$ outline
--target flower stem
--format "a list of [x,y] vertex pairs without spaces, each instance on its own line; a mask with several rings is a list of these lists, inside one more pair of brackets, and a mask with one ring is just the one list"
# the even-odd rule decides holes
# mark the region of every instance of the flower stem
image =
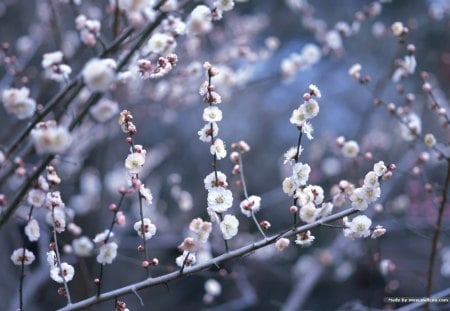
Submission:
[[[239,151],[239,162],[240,174],[241,182],[243,189],[244,195],[247,200],[249,199],[246,182],[245,179],[243,162],[242,157],[242,155]],[[253,210],[251,210],[251,215],[253,220],[259,231],[265,239],[266,238],[267,238],[258,221]]]
[[[446,204],[448,200],[448,193],[450,185],[450,159],[447,159],[447,171],[446,175],[444,188],[443,193],[443,198],[439,208],[438,215],[436,222],[432,240],[432,245],[431,252],[428,265],[427,284],[426,289],[426,296],[430,297],[432,293],[433,277],[434,263],[436,255],[437,255],[439,239],[441,230],[441,225],[443,217]],[[425,305],[426,310],[430,310],[430,304],[429,302]]]
[[[20,310],[23,311],[23,287],[25,274],[24,272],[25,260],[22,260],[21,263],[21,269],[19,287],[19,300]],[[27,222],[30,222],[34,208],[34,205],[31,205],[28,215]],[[25,258],[26,243],[26,239],[24,239],[23,244],[23,249],[22,258]]]
[[[299,133],[296,150],[296,153],[294,157],[295,163],[298,163],[300,154],[300,150],[302,137],[302,126],[298,127]],[[298,197],[295,197],[297,190],[295,190],[293,195],[294,197],[293,202],[293,206],[297,206]],[[293,222],[294,226],[296,225],[297,221],[297,213],[293,213]]]
[[[126,192],[121,192],[121,196],[117,205],[116,209],[114,210],[114,214],[107,234],[104,241],[104,244],[108,243],[108,241],[111,236],[113,228],[116,223],[116,218],[118,211],[119,211],[124,199]],[[101,286],[103,275],[103,264],[100,264],[99,281],[97,285],[97,297],[100,296],[101,290]]]
[[52,211],[51,216],[52,214],[53,228],[53,238],[55,246],[55,251],[57,259],[57,262],[59,270],[63,283],[68,304],[70,305],[71,303],[71,298],[70,293],[67,282],[65,278],[64,272],[62,268],[61,261],[57,238],[57,234],[55,222],[55,216],[54,211],[55,207],[52,207]]

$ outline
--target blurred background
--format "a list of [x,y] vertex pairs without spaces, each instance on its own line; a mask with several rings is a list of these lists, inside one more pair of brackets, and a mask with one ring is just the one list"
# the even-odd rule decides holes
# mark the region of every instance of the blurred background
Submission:
[[[397,306],[385,302],[385,296],[424,296],[433,229],[443,188],[445,165],[432,151],[428,162],[420,164],[419,155],[427,150],[421,141],[408,142],[401,138],[399,121],[390,116],[386,108],[373,106],[374,96],[415,112],[421,118],[423,134],[432,132],[445,149],[448,143],[448,128],[441,128],[442,120],[430,110],[428,100],[421,90],[420,70],[428,71],[437,101],[446,109],[450,82],[450,1],[393,1],[389,3],[363,1],[287,0],[236,1],[235,8],[214,25],[213,32],[197,37],[179,36],[175,50],[180,63],[163,79],[120,81],[104,97],[118,102],[120,109],[131,110],[138,130],[134,141],[149,151],[143,180],[153,193],[153,204],[146,212],[158,228],[157,235],[148,242],[150,257],[158,257],[160,264],[151,270],[152,276],[176,269],[177,247],[187,235],[190,220],[196,217],[208,219],[203,178],[212,171],[209,146],[198,139],[197,132],[203,127],[202,112],[205,106],[197,90],[206,77],[201,66],[205,60],[219,67],[220,75],[213,82],[223,101],[219,137],[225,141],[229,152],[231,143],[244,139],[252,148],[243,158],[249,194],[262,196],[262,208],[257,219],[271,221],[269,233],[274,234],[292,224],[291,199],[281,190],[281,181],[290,174],[283,165],[285,151],[296,144],[298,131],[289,121],[293,109],[298,107],[310,83],[316,84],[322,92],[319,116],[313,119],[314,140],[303,140],[301,161],[312,166],[311,183],[321,185],[330,201],[332,187],[343,179],[357,184],[378,160],[398,165],[393,178],[382,185],[381,207],[366,210],[373,222],[384,226],[388,233],[380,239],[347,240],[340,229],[321,227],[311,233],[317,238],[310,248],[300,248],[293,244],[281,254],[272,246],[213,269],[140,292],[145,306],[133,294],[122,298],[131,310],[278,310],[289,307],[293,310],[348,310],[389,309]],[[3,64],[12,54],[17,58],[16,66],[24,70],[14,77],[8,64],[0,68],[0,90],[26,84],[39,104],[44,105],[57,93],[62,85],[44,78],[41,66],[42,54],[61,49],[76,76],[88,59],[101,52],[100,44],[90,49],[80,43],[73,21],[79,12],[102,21],[102,41],[110,42],[112,19],[108,1],[83,1],[80,6],[53,0],[46,1],[2,0],[0,4],[1,41],[11,46],[0,55]],[[125,184],[124,162],[129,150],[115,117],[100,124],[90,114],[74,132],[74,142],[66,154],[58,158],[55,164],[62,179],[61,192],[66,205],[73,211],[73,221],[83,229],[82,234],[91,238],[111,225],[112,216],[107,206],[118,201],[117,187]],[[45,226],[45,211],[43,207],[34,214],[41,225],[41,239],[27,247],[37,255],[37,261],[27,268],[24,293],[26,310],[51,310],[64,306],[65,300],[57,294],[57,284],[49,279],[45,256],[50,238],[50,227]],[[144,276],[136,248],[140,242],[131,225],[139,218],[137,201],[127,196],[122,209],[128,218],[127,226],[113,230],[119,245],[119,255],[112,265],[105,266],[104,292],[141,280]],[[6,311],[18,308],[19,267],[13,265],[9,258],[12,251],[22,246],[24,222],[15,216],[0,230],[0,242],[2,246],[0,296]],[[229,242],[232,249],[261,239],[252,221],[240,213],[239,203],[243,196],[229,158],[218,162],[218,169],[226,174],[235,199],[232,211],[240,220],[239,234]],[[75,266],[76,274],[70,286],[74,302],[95,293],[93,281],[100,271],[94,256],[79,259],[67,249],[63,259]],[[394,21],[402,21],[410,30],[406,40],[416,46],[417,71],[398,83],[391,82],[396,62],[406,56],[406,49],[389,30]],[[435,263],[434,292],[448,287],[450,274],[450,214],[447,210],[443,220],[439,254]],[[29,121],[15,119],[1,106],[0,111],[0,144],[7,148]],[[346,159],[334,142],[340,136],[359,142],[362,155],[356,159]],[[290,61],[312,45],[321,53],[320,60],[296,69]],[[11,197],[25,179],[14,174],[3,180],[0,192]],[[60,122],[67,124],[87,98],[87,91],[81,91]],[[221,294],[209,301],[205,297],[204,281],[212,278],[221,283]],[[347,72],[355,62],[362,65],[362,73],[371,77],[369,85],[360,85]],[[220,232],[214,227],[209,253],[214,257],[224,252]],[[194,1],[174,14],[184,19],[199,1]],[[23,155],[28,167],[39,162],[39,155]],[[67,232],[61,235],[61,244],[70,244],[75,237]],[[113,302],[97,305],[91,310],[113,310]],[[17,212],[23,215],[28,209],[25,203]],[[372,152],[373,160],[364,159],[365,152]],[[427,192],[424,184],[432,184],[434,192]],[[435,309],[445,310],[450,305],[438,304]],[[415,95],[411,104],[406,101],[408,94]],[[123,27],[129,23],[124,16],[121,22]]]

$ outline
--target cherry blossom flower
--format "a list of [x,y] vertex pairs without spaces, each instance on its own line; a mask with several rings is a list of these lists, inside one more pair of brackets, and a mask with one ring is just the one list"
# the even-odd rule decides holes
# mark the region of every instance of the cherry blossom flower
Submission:
[[86,85],[91,91],[95,91],[104,92],[108,90],[115,81],[115,72],[116,64],[114,60],[110,59],[102,59],[94,58],[87,63],[83,68],[82,73],[83,79]]
[[436,143],[436,139],[434,135],[430,133],[429,133],[424,136],[424,142],[427,147],[432,148]]
[[114,242],[110,242],[101,246],[99,250],[99,253],[96,258],[97,262],[103,265],[110,264],[111,264],[116,257],[117,255],[117,251],[118,245]]
[[356,141],[350,140],[351,141],[346,141],[342,147],[342,152],[345,157],[350,158],[355,158],[359,153],[360,149],[358,144]]
[[205,177],[204,181],[204,185],[206,190],[210,190],[215,187],[221,187],[226,188],[228,185],[227,180],[227,176],[223,173],[221,171],[217,171],[217,181],[216,178],[216,172],[212,172]]
[[[207,123],[202,129],[198,131],[199,139],[204,142],[211,142],[212,136],[217,137],[219,130],[219,129],[216,123],[212,122],[214,123]],[[211,129],[211,124],[212,126],[212,132]]]
[[227,154],[223,140],[219,139],[215,139],[214,143],[210,148],[210,152],[211,154],[216,156],[217,160],[219,160],[225,158]]
[[220,224],[220,228],[224,239],[228,240],[234,237],[238,232],[239,220],[233,215],[228,214],[224,216],[223,220]]
[[314,203],[311,202],[306,204],[301,207],[299,212],[300,218],[303,221],[307,223],[313,223],[316,219],[318,215],[318,211],[314,204]]
[[44,191],[37,189],[32,189],[28,192],[27,201],[30,205],[36,206],[34,207],[39,207],[43,205],[45,201],[46,197],[46,195]]
[[176,41],[172,35],[163,33],[156,33],[151,36],[151,37],[148,42],[147,47],[149,51],[149,52],[160,55],[164,54],[165,55],[170,53],[175,49],[176,45]]
[[30,91],[27,87],[21,87],[20,89],[14,88],[7,89],[2,92],[2,101],[5,108],[8,113],[12,113],[19,119],[25,119],[33,116],[36,110],[36,104],[35,100],[29,97]]
[[296,185],[306,185],[307,181],[308,181],[311,170],[310,166],[308,164],[304,164],[301,162],[294,164],[293,169],[293,179]]
[[23,248],[19,248],[19,249],[14,250],[10,258],[15,265],[22,265],[22,264],[26,265],[30,265],[35,259],[35,257],[33,253],[27,249],[25,249],[25,254]]
[[229,190],[222,187],[213,187],[208,191],[208,195],[207,199],[208,203],[208,208],[217,213],[221,213],[226,211],[227,210],[232,206],[233,200],[232,192]]
[[[144,237],[145,240],[148,240],[154,236],[157,230],[155,225],[150,222],[152,221],[148,218],[144,218],[143,221],[138,221],[133,225],[134,229],[138,234],[140,237]],[[144,230],[144,235],[142,232],[142,226]]]
[[367,203],[365,193],[363,188],[358,188],[353,191],[349,198],[352,203],[352,207],[358,210],[362,210],[360,211],[366,210],[368,206],[368,201]]
[[108,229],[107,229],[102,232],[98,234],[94,237],[93,242],[98,244],[99,243],[103,243],[108,235],[110,238],[114,236],[114,233],[109,231]]
[[243,200],[240,204],[241,212],[248,217],[251,217],[252,213],[256,214],[260,209],[261,203],[261,197],[253,195],[252,195],[248,197],[248,199]]
[[204,221],[200,218],[196,218],[191,221],[189,228],[192,232],[196,233],[197,237],[197,238],[200,242],[204,243],[207,241],[212,230],[212,226],[211,222]]
[[207,107],[204,109],[203,116],[203,120],[206,122],[218,122],[222,120],[222,112],[219,108],[215,106],[210,106],[212,107]]
[[[61,269],[58,264],[51,268],[50,273],[50,277],[55,281],[58,283],[70,282],[73,278],[75,273],[74,267],[69,264],[65,262],[61,263]],[[62,270],[62,274],[61,276],[61,272]]]
[[140,152],[135,152],[128,155],[125,161],[125,167],[131,175],[132,174],[136,174],[140,172],[145,162],[145,154]]
[[354,218],[351,222],[349,222],[347,217],[344,217],[344,223],[345,229],[343,229],[344,233],[345,236],[351,239],[360,238],[364,238],[368,237],[371,233],[370,228],[372,221],[367,216],[363,215],[359,215]]
[[290,244],[290,240],[286,238],[280,238],[275,242],[275,246],[279,252],[284,251]]
[[178,256],[176,259],[176,264],[180,267],[187,266],[191,266],[195,265],[196,261],[196,257],[194,253],[191,253],[187,251],[184,251],[182,255]]
[[24,229],[25,233],[30,241],[36,241],[39,239],[40,235],[40,229],[39,224],[36,219],[31,219],[27,224]]
[[209,279],[205,282],[204,287],[204,288],[207,294],[208,294],[215,297],[220,296],[222,292],[222,287],[218,281],[214,279]]
[[147,203],[147,204],[151,205],[152,203],[153,197],[150,189],[145,187],[145,186],[143,183],[140,187],[139,191],[141,196],[144,198]]
[[402,122],[400,125],[400,130],[402,138],[407,141],[413,141],[418,136],[416,135],[420,135],[422,130],[422,123],[420,117],[415,113],[412,112],[403,116],[402,117]]
[[187,33],[191,35],[198,35],[207,33],[211,31],[213,26],[212,25],[212,15],[211,11],[207,6],[203,5],[197,5],[191,13],[187,20],[186,26],[187,28]]
[[298,245],[302,247],[306,247],[311,246],[315,239],[315,237],[311,235],[311,233],[308,229],[308,231],[297,234],[295,242]]
[[282,183],[282,188],[283,192],[287,194],[288,196],[292,196],[296,190],[297,188],[296,182],[295,181],[293,177],[292,176],[284,179]]
[[72,245],[75,255],[79,257],[87,257],[91,255],[94,248],[94,244],[92,242],[88,237],[84,236],[81,237],[76,239],[72,240]]
[[406,30],[407,31],[408,31],[406,27],[404,26],[402,22],[397,21],[392,24],[391,29],[394,35],[396,36],[400,36],[404,34]]
[[31,132],[31,137],[37,152],[40,154],[49,153],[54,154],[58,153],[62,153],[66,151],[72,142],[72,138],[69,132],[65,127],[56,125],[56,122],[52,121],[48,121],[44,123],[42,122],[37,124],[35,128]]
[[99,102],[90,108],[89,111],[96,121],[103,123],[109,120],[114,116],[118,114],[119,110],[119,106],[117,102],[104,98],[102,98]]
[[51,53],[47,53],[43,55],[43,59],[41,64],[45,71],[46,76],[50,79],[60,82],[67,81],[69,76],[72,71],[71,67],[63,63],[63,53],[60,51],[56,51]]

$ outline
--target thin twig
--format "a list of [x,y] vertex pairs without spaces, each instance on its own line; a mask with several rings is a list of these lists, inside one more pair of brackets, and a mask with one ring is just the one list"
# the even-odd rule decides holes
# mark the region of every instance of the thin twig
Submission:
[[57,238],[56,224],[54,211],[55,207],[53,205],[51,212],[52,219],[53,225],[53,233],[54,247],[57,259],[56,261],[57,261],[59,272],[62,279],[68,304],[69,306],[71,303],[71,297],[67,282],[65,278],[64,272],[62,268],[61,259]]
[[[439,239],[441,230],[441,225],[445,209],[446,204],[448,199],[448,193],[450,185],[450,159],[447,159],[447,171],[446,175],[444,188],[443,193],[443,198],[439,208],[438,215],[436,222],[432,240],[432,246],[428,266],[427,281],[426,292],[426,296],[430,297],[432,292],[433,278],[434,263],[436,255],[437,255]],[[430,304],[429,301],[426,305],[426,310],[430,310]]]
[[[238,153],[239,157],[238,156],[239,164],[239,169],[241,182],[243,189],[244,195],[247,200],[249,199],[246,182],[245,179],[243,161],[241,152]],[[250,210],[251,216],[252,218],[259,231],[265,239],[267,237],[262,229],[260,224],[257,219],[253,209]]]

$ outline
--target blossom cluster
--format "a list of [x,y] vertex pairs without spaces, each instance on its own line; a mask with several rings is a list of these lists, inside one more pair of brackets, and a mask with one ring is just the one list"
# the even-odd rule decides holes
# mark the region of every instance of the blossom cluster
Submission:
[[226,240],[230,239],[237,234],[239,222],[235,216],[228,214],[222,217],[222,213],[226,212],[233,204],[233,196],[231,191],[227,188],[226,175],[217,170],[217,161],[226,157],[227,153],[224,141],[217,137],[219,129],[218,124],[222,119],[222,112],[217,105],[221,103],[221,97],[215,90],[214,86],[211,82],[212,78],[219,75],[219,71],[209,63],[207,61],[204,65],[208,78],[202,85],[199,92],[203,97],[204,103],[208,105],[203,112],[203,120],[208,123],[198,132],[199,137],[201,141],[210,143],[210,152],[213,157],[213,172],[208,175],[204,180],[205,188],[208,192],[207,199],[208,205],[207,210],[213,222],[218,222],[224,238]]
[[[291,208],[291,212],[295,213],[299,212],[300,219],[305,222],[310,223],[314,222],[317,218],[325,216],[331,213],[333,208],[332,204],[328,202],[324,202],[324,192],[321,186],[308,184],[309,176],[311,172],[311,167],[307,164],[298,161],[302,151],[300,141],[298,146],[290,148],[285,154],[285,164],[290,164],[292,171],[292,175],[284,179],[282,183],[282,189],[287,195],[294,198],[294,204]],[[304,101],[299,107],[293,111],[290,122],[295,125],[302,133],[306,134],[309,139],[312,139],[312,125],[307,121],[318,115],[319,111],[319,105],[315,98],[321,98],[321,93],[317,86],[311,84],[309,87],[309,92],[305,93],[303,97]]]
[[207,249],[206,244],[208,241],[210,234],[212,230],[212,223],[205,221],[200,218],[196,218],[191,221],[189,228],[192,236],[186,237],[183,241],[177,248],[184,253],[175,259],[178,266],[182,267],[187,266],[191,266],[195,264],[197,260],[196,253],[200,251],[204,251]]

